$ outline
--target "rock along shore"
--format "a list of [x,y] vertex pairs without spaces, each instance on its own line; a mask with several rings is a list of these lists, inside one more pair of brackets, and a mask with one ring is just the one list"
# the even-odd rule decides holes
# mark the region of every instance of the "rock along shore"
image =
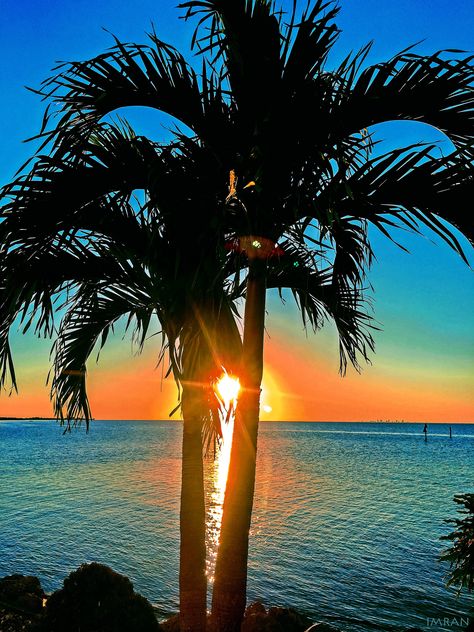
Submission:
[[[49,596],[43,591],[39,579],[33,576],[11,575],[0,579],[0,632],[179,632],[179,615],[175,615],[160,623],[151,604],[143,597],[135,592],[129,579],[100,564],[92,563],[83,565],[65,579],[63,587]],[[348,632],[325,622],[314,623],[304,615],[291,608],[277,607],[266,608],[261,602],[255,602],[247,607],[241,631],[246,632]],[[406,628],[395,632],[422,632],[414,628]]]

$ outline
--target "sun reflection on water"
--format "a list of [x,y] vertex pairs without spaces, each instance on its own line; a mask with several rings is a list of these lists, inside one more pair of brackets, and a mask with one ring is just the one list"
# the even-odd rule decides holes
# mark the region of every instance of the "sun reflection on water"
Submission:
[[207,555],[206,572],[210,583],[212,583],[214,578],[214,571],[220,532],[222,518],[224,497],[231,452],[233,425],[235,424],[231,418],[223,427],[223,440],[214,460],[213,455],[208,457],[206,482],[207,488],[206,501],[207,499],[207,518],[206,531]]
[[[211,455],[207,458],[205,475],[207,512],[206,533],[207,554],[206,573],[210,584],[214,581],[214,571],[222,519],[224,498],[230,459],[234,422],[233,415],[230,415],[228,420],[222,423],[222,442],[215,455]],[[240,386],[238,381],[225,374],[217,384],[217,388],[224,402],[224,406],[228,410],[230,406],[234,406]]]

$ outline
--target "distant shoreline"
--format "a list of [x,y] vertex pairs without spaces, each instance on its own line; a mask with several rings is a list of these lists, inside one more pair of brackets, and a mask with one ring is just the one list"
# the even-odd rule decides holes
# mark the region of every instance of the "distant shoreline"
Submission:
[[[10,417],[0,416],[0,421],[36,421],[40,420],[45,421],[57,421],[59,420],[55,417],[42,417],[38,416],[26,417]],[[83,419],[79,420],[77,421],[86,421]],[[95,421],[95,419],[91,419],[91,421]]]
[[[376,424],[388,424],[406,425],[413,424],[444,425],[458,425],[463,424],[470,425],[474,424],[474,421],[432,421],[426,420],[418,421],[396,420],[368,420],[350,421],[314,420],[310,421],[294,420],[260,420],[260,423],[270,424],[271,423],[326,423],[332,423]],[[57,421],[57,417],[42,417],[38,416],[30,417],[12,417],[0,416],[0,421]],[[130,421],[163,422],[172,422],[174,423],[183,421],[180,419],[99,419],[93,418],[89,421],[122,421],[126,422]],[[86,421],[81,418],[80,422]]]
[[0,421],[11,420],[56,420],[56,418],[48,417],[38,417],[40,416],[34,417],[10,417],[0,416]]

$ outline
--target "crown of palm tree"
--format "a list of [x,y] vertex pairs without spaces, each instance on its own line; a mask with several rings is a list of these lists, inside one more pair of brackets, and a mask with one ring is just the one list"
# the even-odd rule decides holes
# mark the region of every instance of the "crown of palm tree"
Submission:
[[[66,153],[57,149],[49,156],[38,156],[30,171],[2,189],[3,196],[8,200],[1,209],[0,236],[0,276],[1,284],[0,375],[3,385],[10,376],[16,389],[16,378],[9,343],[9,332],[17,317],[24,332],[33,325],[38,335],[54,336],[54,315],[58,312],[61,319],[54,348],[54,362],[51,386],[56,414],[68,423],[91,416],[86,387],[86,363],[96,347],[102,348],[116,323],[125,317],[140,350],[156,317],[161,325],[163,343],[160,360],[169,352],[170,367],[179,383],[187,375],[202,373],[216,377],[222,365],[237,368],[241,342],[234,319],[237,313],[235,302],[246,293],[241,277],[241,271],[246,265],[246,255],[225,248],[233,219],[225,217],[227,186],[219,186],[214,157],[200,145],[182,141],[163,147],[133,133],[129,127],[97,123],[82,145]],[[341,367],[346,367],[348,357],[357,367],[357,353],[367,358],[367,348],[374,348],[362,292],[356,285],[349,289],[335,284],[329,262],[320,270],[313,251],[290,236],[282,244],[281,254],[270,259],[268,286],[292,290],[305,320],[317,330],[327,317],[333,317],[340,335]],[[218,429],[219,403],[210,387],[204,390],[203,415]]]
[[[449,223],[473,241],[473,224],[466,210],[473,190],[473,57],[447,60],[445,50],[429,56],[416,55],[407,49],[386,62],[364,67],[370,46],[346,58],[338,67],[329,71],[327,58],[339,32],[334,22],[338,9],[333,3],[313,2],[298,16],[296,2],[290,17],[276,11],[274,3],[267,0],[197,1],[183,2],[187,17],[200,16],[194,39],[203,58],[202,72],[199,76],[176,50],[151,34],[148,47],[117,42],[109,51],[90,60],[62,65],[57,74],[43,84],[40,93],[50,102],[41,134],[60,152],[67,152],[87,138],[97,121],[121,107],[139,105],[159,109],[186,125],[190,133],[177,135],[190,152],[205,148],[214,188],[232,181],[226,201],[226,227],[245,240],[252,235],[275,241],[285,235],[306,243],[317,233],[317,240],[328,240],[335,253],[334,274],[336,284],[362,283],[372,255],[367,235],[369,222],[392,240],[395,226],[417,231],[429,227],[465,258],[462,248]],[[455,149],[449,156],[440,156],[436,145],[412,145],[375,157],[371,126],[391,120],[413,120],[439,128],[452,142]],[[45,131],[49,124],[58,119],[52,130]]]

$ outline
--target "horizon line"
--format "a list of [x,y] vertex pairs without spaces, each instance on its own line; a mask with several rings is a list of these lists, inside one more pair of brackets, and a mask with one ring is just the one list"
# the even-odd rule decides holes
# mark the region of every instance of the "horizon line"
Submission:
[[[311,420],[264,420],[260,419],[258,423],[337,423],[392,424],[402,425],[407,424],[443,424],[447,425],[456,424],[474,424],[474,420],[456,421],[404,420]],[[183,419],[161,419],[139,418],[123,418],[119,419],[109,418],[91,418],[89,422],[100,421],[142,421],[151,422],[182,423]],[[54,417],[30,416],[20,417],[8,416],[0,416],[0,421],[60,421]],[[80,419],[78,423],[85,422],[85,419]]]

